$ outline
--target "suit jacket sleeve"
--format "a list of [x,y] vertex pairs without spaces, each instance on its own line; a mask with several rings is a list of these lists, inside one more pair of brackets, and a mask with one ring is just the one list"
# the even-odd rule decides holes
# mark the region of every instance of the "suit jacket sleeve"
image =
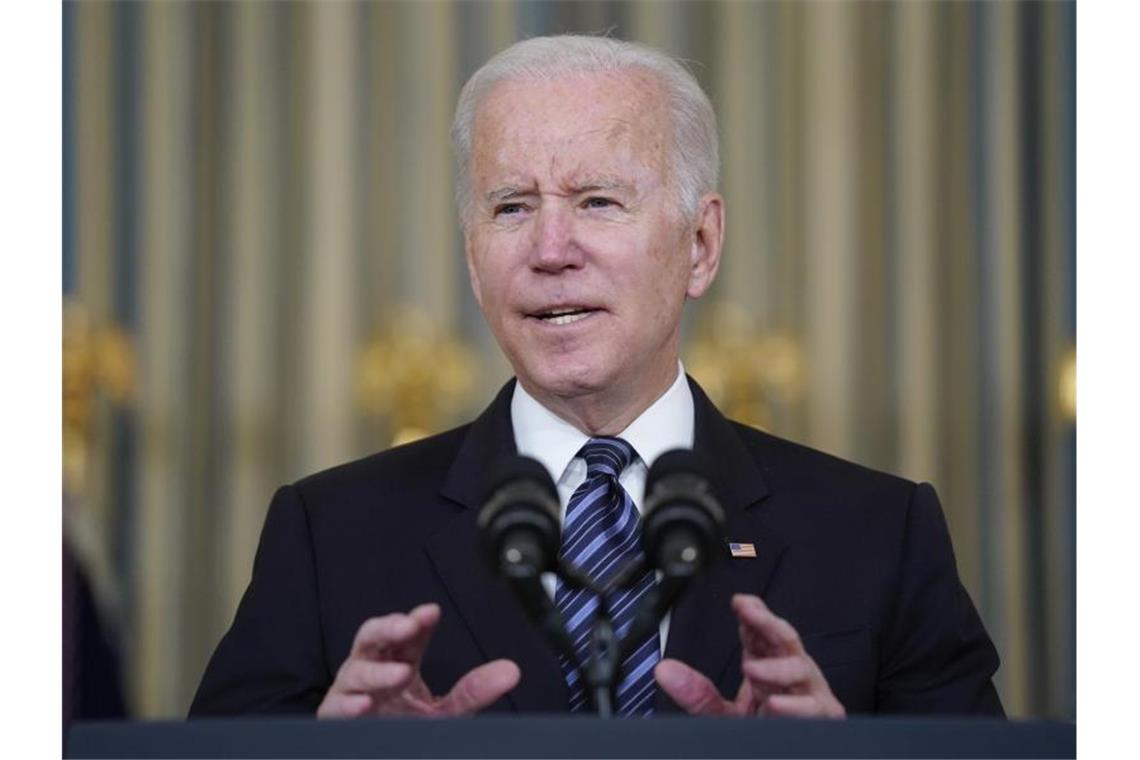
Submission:
[[1002,706],[991,680],[999,664],[998,655],[958,575],[949,533],[935,491],[928,483],[916,486],[906,516],[906,534],[901,557],[895,606],[884,633],[883,660],[877,687],[877,708],[879,712],[934,713],[943,712],[1003,715]]
[[325,659],[312,538],[306,510],[295,487],[280,487],[272,500],[257,550],[251,582],[242,599],[232,625],[214,652],[190,709],[190,717],[246,713],[315,712],[333,679]]

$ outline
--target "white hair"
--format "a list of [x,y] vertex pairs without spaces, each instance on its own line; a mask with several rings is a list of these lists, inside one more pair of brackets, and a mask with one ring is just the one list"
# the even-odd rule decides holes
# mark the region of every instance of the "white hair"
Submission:
[[456,199],[461,219],[466,223],[471,210],[471,157],[474,122],[479,105],[497,83],[512,78],[551,79],[571,73],[604,72],[644,69],[658,77],[666,93],[672,129],[672,151],[668,160],[680,212],[695,215],[701,195],[717,188],[719,162],[716,117],[709,99],[688,69],[677,60],[659,51],[636,43],[596,36],[561,35],[533,38],[518,42],[497,54],[472,75],[460,92],[451,133],[452,144],[457,163]]

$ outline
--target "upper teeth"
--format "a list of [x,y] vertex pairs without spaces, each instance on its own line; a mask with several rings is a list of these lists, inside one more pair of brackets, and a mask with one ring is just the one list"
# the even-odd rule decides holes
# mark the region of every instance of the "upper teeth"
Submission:
[[559,308],[548,311],[539,316],[544,320],[557,325],[565,325],[579,320],[589,315],[589,310],[578,308]]
[[547,319],[554,324],[559,325],[569,324],[580,320],[588,316],[588,312],[579,312],[552,316]]

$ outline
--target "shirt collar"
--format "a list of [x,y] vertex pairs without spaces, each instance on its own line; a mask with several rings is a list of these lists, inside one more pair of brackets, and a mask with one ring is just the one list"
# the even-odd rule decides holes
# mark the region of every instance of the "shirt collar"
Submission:
[[[520,455],[533,457],[543,464],[556,482],[560,480],[577,453],[589,439],[587,435],[546,408],[516,382],[511,403],[511,416],[516,445]],[[692,394],[685,377],[683,366],[678,361],[678,373],[673,385],[617,436],[631,444],[647,468],[661,453],[674,448],[692,448],[694,439],[694,408]]]

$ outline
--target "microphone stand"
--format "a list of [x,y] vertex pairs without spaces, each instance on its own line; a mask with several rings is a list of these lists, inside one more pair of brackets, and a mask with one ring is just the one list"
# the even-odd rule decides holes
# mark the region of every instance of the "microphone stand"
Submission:
[[[617,681],[622,661],[636,648],[635,644],[658,628],[662,619],[700,568],[695,562],[671,563],[665,568],[663,576],[640,602],[632,624],[624,637],[618,642],[609,608],[609,596],[618,589],[628,587],[648,569],[644,556],[638,556],[600,588],[575,567],[564,561],[559,561],[559,576],[573,588],[583,588],[598,596],[599,604],[588,652],[587,666],[584,670],[571,646],[568,660],[576,665],[586,680],[588,698],[598,716],[605,719],[611,718],[615,715]],[[569,641],[559,617],[556,624],[564,640]],[[549,597],[543,592],[543,596],[549,604]]]
[[[554,649],[576,667],[586,683],[586,695],[596,713],[603,718],[613,718],[616,699],[617,678],[623,658],[622,648],[617,641],[608,602],[608,593],[618,587],[614,582],[625,583],[633,576],[628,566],[603,588],[599,588],[589,577],[567,562],[559,560],[557,573],[564,583],[576,590],[585,589],[599,598],[599,606],[588,650],[586,668],[578,659],[573,643],[565,628],[559,611],[541,583],[540,563],[535,560],[540,550],[534,542],[520,539],[520,544],[507,550],[500,556],[499,570],[525,611]],[[636,561],[632,565],[643,569],[644,562]]]
[[[611,591],[618,587],[612,581],[625,579],[628,574],[624,571],[601,588],[576,567],[560,558],[558,565],[558,574],[561,580],[572,589],[579,590],[584,589],[598,597],[598,607],[587,653],[586,668],[578,659],[577,654],[571,645],[569,652],[563,652],[569,661],[576,666],[586,685],[586,696],[598,716],[606,719],[614,717],[615,712],[617,680],[622,660],[621,653],[609,608],[608,596]],[[568,640],[559,615],[558,623],[563,635]]]
[[555,649],[572,662],[576,661],[573,643],[565,629],[559,611],[541,583],[541,573],[537,572],[535,564],[527,561],[523,553],[519,551],[515,557],[510,550],[502,557],[500,571],[529,616],[537,625],[542,633]]
[[700,568],[700,552],[689,548],[692,544],[686,543],[681,551],[664,553],[669,559],[664,565],[662,577],[641,600],[627,634],[618,642],[609,607],[609,597],[616,590],[630,586],[649,568],[643,554],[627,564],[601,588],[577,568],[560,558],[557,564],[558,576],[574,590],[585,589],[598,597],[598,608],[587,654],[586,667],[581,663],[561,618],[561,614],[541,583],[540,563],[535,560],[541,550],[533,542],[525,542],[506,551],[500,558],[500,571],[528,614],[554,649],[577,667],[586,684],[586,693],[591,705],[599,717],[609,719],[615,715],[617,681],[622,661],[635,649],[634,645],[658,628],[662,619]]
[[[689,530],[676,534],[662,547],[659,556],[662,560],[662,576],[646,595],[638,609],[627,635],[623,640],[620,655],[622,660],[631,653],[634,644],[657,629],[664,616],[699,572],[703,564],[702,550],[699,540]],[[623,582],[628,582],[643,572],[645,562],[643,556],[634,565],[623,570]]]
[[617,679],[621,665],[620,649],[616,641],[615,632],[608,609],[608,604],[602,596],[599,602],[599,609],[592,633],[588,659],[589,665],[585,674],[588,687],[587,694],[599,717],[605,719],[613,718],[615,712]]

